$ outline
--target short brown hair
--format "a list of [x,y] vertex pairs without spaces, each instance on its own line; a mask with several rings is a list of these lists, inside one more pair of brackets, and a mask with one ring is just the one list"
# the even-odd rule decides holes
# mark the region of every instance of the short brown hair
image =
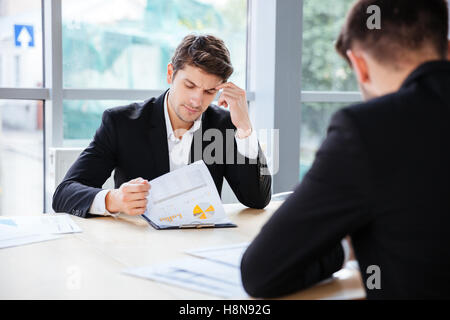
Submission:
[[229,51],[222,40],[212,35],[192,35],[192,34],[185,37],[177,48],[171,62],[174,68],[174,75],[179,70],[183,69],[187,65],[195,66],[210,74],[216,75],[226,82],[233,72]]
[[[398,58],[408,50],[412,52],[429,46],[435,50],[442,59],[446,59],[448,47],[448,5],[446,0],[359,0],[353,6],[349,13],[336,43],[336,51],[350,63],[346,53],[356,42],[365,50],[373,54],[375,59],[385,62],[397,62]],[[371,5],[379,6],[381,14],[381,29],[369,29],[366,24],[370,15],[366,12]]]

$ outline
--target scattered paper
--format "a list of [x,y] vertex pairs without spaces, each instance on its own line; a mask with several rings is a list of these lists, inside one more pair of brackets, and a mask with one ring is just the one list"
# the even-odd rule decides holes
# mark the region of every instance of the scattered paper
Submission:
[[78,233],[83,231],[68,215],[59,215],[55,216],[49,215],[43,215],[41,216],[28,216],[0,217],[0,225],[12,226],[17,228],[18,231],[30,232],[36,234],[41,234],[46,233],[55,234]]
[[229,266],[219,263],[202,259],[190,258],[175,261],[168,263],[154,266],[137,268],[131,268],[124,271],[124,273],[134,276],[154,280],[205,293],[224,298],[240,298],[247,297],[242,285],[239,268]]
[[187,254],[198,257],[225,264],[233,267],[240,268],[241,259],[245,251],[249,245],[249,243],[239,243],[241,244],[222,246],[191,250],[186,251]]
[[18,246],[46,241],[60,238],[62,237],[57,235],[51,234],[43,234],[31,235],[23,234],[8,239],[4,239],[0,240],[0,249]]
[[57,216],[28,216],[0,217],[0,248],[4,248],[39,242],[61,238],[59,235],[70,233],[82,232],[81,228],[77,225],[66,215],[61,215]]
[[[240,267],[242,257],[250,243],[240,243],[231,245],[211,247],[199,249],[188,250],[184,252],[194,257],[153,266],[126,269],[123,273],[139,277],[158,281],[226,298],[232,298],[237,299],[248,296],[244,291],[241,280]],[[329,283],[338,278],[341,279],[347,277],[352,274],[352,268],[348,262],[345,268],[333,274],[333,276],[318,283],[317,285],[321,285]]]
[[154,266],[128,269],[123,272],[139,277],[150,279],[206,293],[225,298],[238,298],[247,297],[241,281],[240,266],[241,257],[250,243],[242,243],[231,245],[205,248],[185,251],[194,257],[188,258]]

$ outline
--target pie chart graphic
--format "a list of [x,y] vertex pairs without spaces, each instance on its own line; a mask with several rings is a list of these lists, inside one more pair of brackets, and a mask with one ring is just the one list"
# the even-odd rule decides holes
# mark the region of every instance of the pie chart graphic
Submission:
[[195,217],[204,220],[208,219],[214,216],[215,210],[213,206],[209,203],[199,203],[201,204],[196,205],[193,211],[194,218]]

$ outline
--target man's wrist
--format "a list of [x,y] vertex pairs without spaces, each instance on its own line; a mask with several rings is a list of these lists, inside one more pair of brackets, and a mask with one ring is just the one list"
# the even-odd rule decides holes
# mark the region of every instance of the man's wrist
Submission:
[[120,207],[119,209],[117,205],[114,204],[116,203],[115,198],[116,190],[110,190],[107,194],[105,198],[105,206],[106,210],[110,213],[116,213],[120,212]]
[[245,126],[237,128],[236,132],[239,139],[244,139],[250,136],[251,135],[253,130],[251,125],[249,126]]

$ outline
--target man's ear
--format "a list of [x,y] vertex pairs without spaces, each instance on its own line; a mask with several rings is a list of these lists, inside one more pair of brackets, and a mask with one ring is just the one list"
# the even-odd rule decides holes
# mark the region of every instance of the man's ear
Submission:
[[370,79],[368,71],[368,67],[365,59],[362,55],[358,55],[353,51],[348,49],[346,53],[351,63],[358,80],[358,82],[362,83],[366,83]]
[[174,70],[172,63],[169,63],[167,69],[167,80],[168,84],[172,84],[173,80]]

